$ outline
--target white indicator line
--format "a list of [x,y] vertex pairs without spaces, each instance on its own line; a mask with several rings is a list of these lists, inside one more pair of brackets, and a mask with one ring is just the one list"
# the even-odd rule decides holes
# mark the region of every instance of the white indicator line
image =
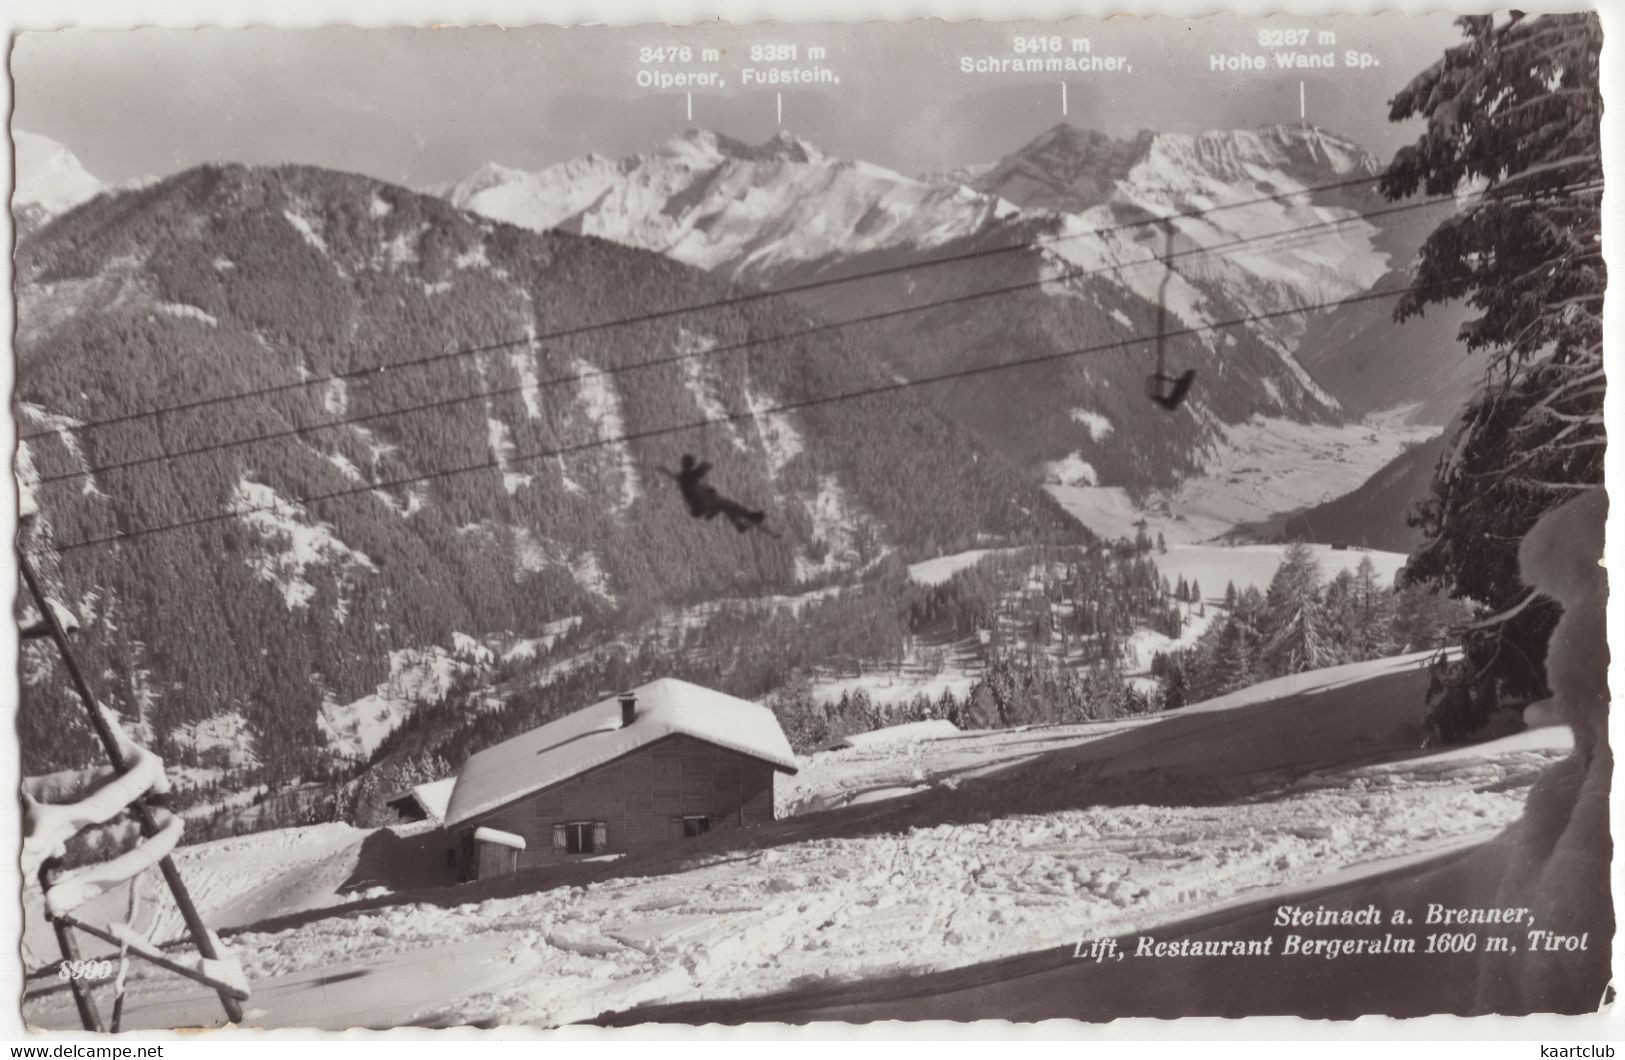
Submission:
[[687,120],[692,123],[693,120],[693,109],[692,92],[687,92]]
[[1063,116],[1068,115],[1068,95],[1066,82],[1061,82],[1061,103]]
[[1305,86],[1304,82],[1300,79],[1300,121],[1306,121],[1306,103]]
[[782,125],[783,114],[782,97],[782,92],[776,93],[777,107],[777,124]]

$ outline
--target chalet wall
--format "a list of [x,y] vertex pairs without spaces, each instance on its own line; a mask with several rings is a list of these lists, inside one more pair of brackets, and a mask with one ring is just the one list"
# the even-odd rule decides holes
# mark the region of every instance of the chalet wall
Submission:
[[714,831],[773,821],[774,768],[766,763],[686,736],[670,736],[622,758],[467,822],[460,830],[464,835],[481,825],[523,836],[527,847],[519,856],[519,869],[537,867],[580,856],[558,854],[553,847],[554,824],[591,821],[605,823],[607,845],[595,853],[625,853],[682,838],[681,826],[672,822],[684,816],[708,816]]

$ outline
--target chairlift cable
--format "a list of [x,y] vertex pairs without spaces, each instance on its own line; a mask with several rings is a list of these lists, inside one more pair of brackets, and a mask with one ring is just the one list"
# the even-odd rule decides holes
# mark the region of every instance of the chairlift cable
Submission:
[[[477,390],[471,393],[268,432],[257,435],[123,460],[40,477],[32,484],[41,486],[215,451],[315,433],[321,431],[447,407],[528,390],[549,388],[637,371],[749,349],[757,346],[789,341],[927,311],[1107,273],[1161,263],[1173,258],[1214,254],[1239,246],[1282,239],[1287,247],[1316,230],[1331,229],[1360,220],[1418,209],[1451,200],[1448,196],[1278,231],[1253,235],[1156,258],[1072,270],[1047,277],[830,322],[823,322],[795,331],[641,361],[622,366],[585,371],[512,386]],[[54,433],[55,429],[22,436],[23,441]],[[111,425],[114,419],[94,422]]]
[[356,379],[529,344],[569,338],[605,329],[635,325],[764,300],[809,292],[933,267],[952,264],[1119,232],[1176,220],[1193,219],[1225,211],[1369,184],[1381,179],[1381,173],[1158,217],[1128,221],[1078,232],[1043,237],[845,275],[834,276],[781,287],[750,290],[724,298],[609,320],[571,326],[546,333],[446,351],[414,359],[370,365],[365,367],[115,416],[32,432],[19,436],[22,441],[48,436],[78,432],[333,382]]
[[[1154,341],[1155,337],[1142,336],[992,364],[980,365],[935,375],[877,384],[859,389],[787,402],[766,408],[629,432],[618,436],[507,457],[500,463],[495,459],[290,499],[294,504],[305,506],[514,464],[687,433],[713,423],[736,422],[856,400],[933,384],[1062,361],[1089,354],[1130,349]],[[53,552],[59,554],[100,545],[120,543],[278,509],[287,503],[238,506],[208,515],[19,552],[24,557]],[[1343,299],[1244,316],[1168,332],[1167,338],[1191,336],[1287,317],[1441,288],[1440,282],[1361,294]]]

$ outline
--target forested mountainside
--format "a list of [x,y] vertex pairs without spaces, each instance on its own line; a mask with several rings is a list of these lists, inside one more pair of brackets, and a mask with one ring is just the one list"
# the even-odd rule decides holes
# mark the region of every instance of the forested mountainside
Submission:
[[[1041,247],[998,253],[1011,239],[1009,232],[948,244],[945,255],[979,255],[961,264],[910,268],[878,278],[799,296],[816,314],[836,318],[856,318],[908,304],[926,308],[845,329],[851,340],[886,353],[889,362],[904,378],[952,377],[925,390],[942,408],[1017,463],[1061,484],[1110,484],[1135,490],[1168,485],[1201,468],[1207,450],[1225,427],[1261,413],[1314,422],[1334,422],[1340,414],[1306,390],[1268,342],[1249,326],[1190,333],[1179,320],[1167,325],[1179,334],[1166,342],[1167,365],[1172,374],[1195,368],[1198,381],[1183,409],[1167,413],[1147,400],[1144,381],[1155,369],[1156,306],[1097,272],[1057,265]],[[1217,321],[1243,316],[1246,309],[1213,301],[1204,304]],[[891,256],[851,260],[853,274],[897,264]],[[994,297],[966,297],[988,289],[1005,289]]]
[[1290,517],[1284,522],[1283,537],[1295,540],[1352,545],[1411,554],[1425,539],[1421,529],[1408,524],[1408,517],[1414,506],[1429,497],[1435,468],[1453,440],[1457,427],[1453,426],[1431,440],[1407,449],[1355,491]]
[[[815,323],[799,308],[764,299],[551,338],[562,330],[725,300],[737,290],[684,264],[593,238],[523,231],[376,180],[304,167],[207,166],[69,210],[18,246],[18,468],[42,511],[30,548],[60,548],[41,559],[56,593],[86,620],[84,651],[105,695],[143,734],[179,760],[256,759],[286,778],[327,759],[321,716],[391,678],[392,652],[494,633],[532,634],[552,620],[663,600],[693,600],[853,577],[883,555],[924,556],[988,541],[1077,536],[1078,530],[1036,483],[909,389],[663,435],[618,439],[890,383],[868,351],[827,333],[708,356],[703,351],[803,331]],[[29,771],[67,765],[77,757],[48,652],[25,651],[22,742]],[[778,540],[692,520],[662,474],[686,450],[708,457],[718,487],[767,509]]]
[[[1461,326],[1475,314],[1460,302],[1431,307],[1424,314],[1399,323],[1393,319],[1394,300],[1373,300],[1320,316],[1312,321],[1301,342],[1299,358],[1320,385],[1332,393],[1350,410],[1360,413],[1407,407],[1414,422],[1443,425],[1457,418],[1471,396],[1483,384],[1488,360],[1469,352],[1458,336]],[[1374,289],[1397,291],[1415,282],[1409,271],[1397,271],[1384,277]]]
[[[1054,481],[1101,483],[1139,489],[1169,485],[1198,467],[1224,427],[1261,413],[1314,423],[1341,419],[1346,411],[1295,359],[1299,341],[1319,305],[1366,293],[1416,241],[1393,231],[1398,222],[1358,215],[1387,205],[1374,191],[1375,159],[1346,139],[1315,127],[1279,126],[1188,135],[1143,133],[1120,139],[1062,124],[991,166],[921,181],[860,160],[838,159],[785,132],[757,146],[693,129],[649,153],[613,160],[595,154],[531,173],[488,165],[445,192],[453,203],[529,227],[593,232],[767,287],[785,288],[885,269],[888,275],[805,293],[806,304],[831,321],[888,312],[885,322],[856,325],[845,334],[907,378],[967,373],[930,394],[1014,462]],[[1154,355],[1148,343],[1067,358],[1073,349],[1121,343],[1153,333],[1165,287],[1171,330],[1203,329],[1169,343],[1170,369],[1199,371],[1189,415],[1164,416],[1143,398]],[[1153,260],[1170,250],[1152,219],[1214,209],[1172,222],[1172,271]],[[900,309],[982,293],[956,304],[899,314]],[[1025,358],[1045,362],[1033,369],[986,371]],[[1208,328],[1254,314],[1268,318],[1238,327]],[[977,256],[950,266],[935,263],[968,254]]]
[[[1123,681],[1123,657],[1136,631],[1147,625],[1176,636],[1188,617],[1158,574],[1149,548],[1121,541],[1113,545],[1043,547],[990,554],[935,586],[915,583],[902,565],[890,560],[872,583],[789,602],[769,599],[725,601],[606,639],[585,630],[532,662],[499,668],[499,679],[415,714],[378,747],[375,772],[392,775],[425,758],[451,765],[480,749],[580,708],[605,688],[623,688],[638,675],[654,670],[747,698],[769,700],[793,744],[804,752],[834,737],[946,711],[965,695],[921,695],[881,705],[862,686],[923,668],[965,667],[968,651],[979,674],[996,665],[1079,692],[1086,686],[1095,700],[1086,708],[1075,699],[1050,704],[1052,722],[1152,710],[1152,699]],[[817,696],[812,685],[846,674],[858,687],[837,695]],[[989,728],[1018,723],[998,712],[973,723]]]

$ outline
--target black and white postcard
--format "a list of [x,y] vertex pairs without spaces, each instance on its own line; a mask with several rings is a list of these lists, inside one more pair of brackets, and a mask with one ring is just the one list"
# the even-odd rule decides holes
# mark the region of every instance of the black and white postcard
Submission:
[[10,40],[17,715],[21,808],[20,1026],[39,1033],[217,1028],[481,1028],[1137,1018],[1596,1015],[1614,1004],[1605,567],[1603,16],[1584,11],[690,24],[23,30]]

